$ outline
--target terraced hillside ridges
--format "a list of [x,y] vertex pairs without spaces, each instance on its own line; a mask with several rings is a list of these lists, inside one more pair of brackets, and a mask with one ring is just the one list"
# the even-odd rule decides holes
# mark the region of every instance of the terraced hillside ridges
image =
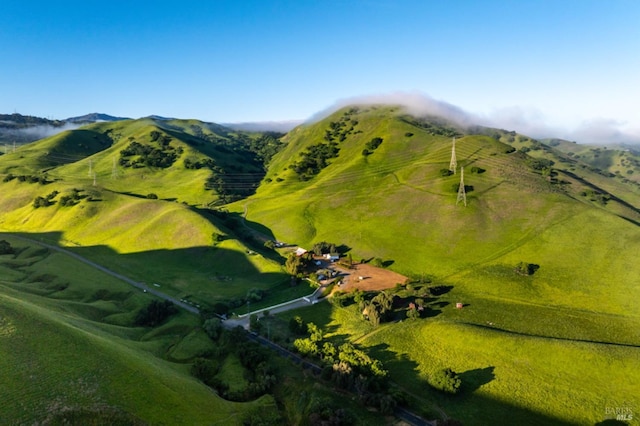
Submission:
[[[250,288],[268,290],[288,280],[281,265],[257,253],[248,254],[251,250],[218,218],[194,210],[185,204],[168,201],[143,199],[99,189],[91,186],[86,189],[66,186],[59,182],[43,185],[16,181],[2,183],[3,196],[0,200],[0,228],[35,234],[53,244],[60,243],[88,257],[96,259],[118,271],[148,283],[159,283],[163,291],[179,298],[188,298],[196,303],[211,304],[234,297],[244,297]],[[34,208],[34,199],[59,192],[51,200],[52,205]],[[63,196],[73,200],[74,190],[79,196],[74,205],[62,205]]]
[[[303,180],[289,167],[308,147],[321,142],[329,125],[342,119],[348,110],[340,111],[317,124],[301,126],[287,135],[287,147],[273,159],[266,178],[256,195],[231,208],[247,212],[249,218],[255,222],[267,224],[279,239],[309,245],[315,240],[337,238],[355,249],[355,254],[364,258],[381,255],[393,259],[395,268],[404,273],[427,272],[446,275],[458,270],[462,264],[474,264],[517,244],[547,226],[572,215],[586,205],[637,221],[640,215],[633,207],[639,199],[628,186],[597,181],[602,176],[587,172],[571,175],[560,170],[548,176],[536,159],[488,136],[468,135],[458,137],[457,148],[458,163],[464,166],[469,207],[465,209],[456,208],[455,201],[459,175],[443,176],[441,172],[449,166],[452,138],[412,124],[389,109],[377,108],[350,114],[350,119],[358,122],[356,127],[361,133],[350,134],[341,142],[339,154],[312,179]],[[604,206],[581,194],[589,189],[590,181],[596,181],[603,191],[622,193],[620,202],[614,200]],[[384,140],[372,155],[362,156],[363,146],[377,136]],[[440,133],[452,131],[445,127]]]
[[3,234],[2,239],[8,240],[15,249],[15,254],[0,256],[0,349],[4,355],[0,361],[0,375],[2,379],[0,419],[7,424],[46,422],[61,423],[65,421],[136,424],[163,423],[168,419],[177,424],[209,424],[216,421],[240,424],[247,411],[272,406],[273,398],[264,397],[249,403],[233,403],[221,399],[189,374],[186,363],[204,350],[211,349],[212,342],[195,337],[202,332],[197,318],[185,313],[178,315],[162,326],[153,330],[131,326],[136,311],[149,302],[150,297],[122,282],[66,255]]

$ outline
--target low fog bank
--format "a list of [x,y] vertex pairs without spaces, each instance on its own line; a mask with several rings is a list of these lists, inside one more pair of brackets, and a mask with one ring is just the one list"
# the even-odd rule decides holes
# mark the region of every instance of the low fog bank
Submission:
[[60,126],[56,126],[45,124],[41,124],[22,128],[8,127],[4,127],[0,126],[0,140],[11,143],[13,142],[24,143],[30,142],[55,135],[62,132],[70,130],[74,130],[81,126],[80,124],[70,123],[66,123]]
[[440,116],[463,127],[478,125],[503,129],[516,132],[539,139],[550,138],[558,138],[581,143],[604,145],[611,144],[623,144],[640,145],[640,128],[631,128],[625,123],[611,119],[595,118],[583,121],[580,125],[573,128],[548,124],[550,120],[540,111],[534,108],[517,106],[498,109],[489,114],[474,114],[459,107],[418,92],[396,92],[392,93],[352,97],[339,100],[332,105],[309,118],[307,122],[311,123],[322,119],[342,108],[351,105],[399,105],[405,108],[406,112],[417,117],[432,116]]
[[287,120],[285,121],[250,122],[228,123],[220,123],[220,125],[236,130],[255,132],[273,132],[286,133],[304,122],[303,120]]

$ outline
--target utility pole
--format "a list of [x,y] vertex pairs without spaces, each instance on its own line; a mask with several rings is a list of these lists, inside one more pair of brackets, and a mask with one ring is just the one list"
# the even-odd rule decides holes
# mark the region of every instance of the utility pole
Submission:
[[464,179],[464,169],[465,168],[461,167],[461,177],[458,192],[456,203],[456,206],[462,200],[464,204],[465,208],[467,205],[466,194],[465,190]]
[[452,152],[449,169],[455,175],[456,173],[457,163],[455,147],[456,138],[454,136],[452,144]]
[[93,176],[92,163],[92,159],[89,159],[89,169],[88,173],[89,177],[92,177]]
[[93,172],[93,186],[96,186],[96,174],[97,173]]

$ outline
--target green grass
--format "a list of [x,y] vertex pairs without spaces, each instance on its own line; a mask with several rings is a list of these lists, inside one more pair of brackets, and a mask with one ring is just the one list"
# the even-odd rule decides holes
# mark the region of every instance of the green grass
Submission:
[[[240,424],[246,412],[273,404],[272,397],[264,397],[250,403],[233,403],[220,399],[207,388],[190,376],[188,366],[167,361],[173,359],[183,362],[193,358],[212,346],[197,329],[198,317],[181,313],[159,328],[149,331],[121,320],[115,325],[108,320],[118,315],[131,315],[150,300],[148,296],[132,290],[130,286],[62,254],[48,252],[4,235],[20,253],[13,259],[5,255],[0,260],[3,268],[23,271],[24,275],[13,281],[4,275],[0,287],[0,373],[3,385],[0,391],[0,421],[4,424],[17,424],[69,419],[100,419],[106,423],[140,421],[153,424],[167,423],[176,424]],[[42,293],[33,289],[57,282],[67,283],[66,287],[56,292]],[[36,275],[48,277],[45,281],[34,279]]]
[[[432,406],[440,407],[451,417],[461,420],[465,424],[592,424],[607,418],[606,408],[614,406],[637,406],[640,401],[636,398],[640,374],[634,366],[640,350],[637,339],[634,347],[577,341],[566,335],[562,338],[538,337],[504,331],[499,318],[492,326],[475,324],[474,302],[460,311],[449,305],[435,318],[389,324],[373,328],[357,314],[355,306],[348,308],[335,308],[327,303],[277,315],[284,320],[298,314],[308,321],[323,325],[329,337],[348,338],[367,348],[386,365],[397,384],[416,399],[416,409]],[[455,398],[442,395],[430,388],[427,377],[439,369],[449,367],[463,378],[463,393]],[[554,324],[539,311],[527,311],[521,321],[542,322],[532,326],[533,331],[547,335],[561,334],[571,327],[565,324]],[[487,304],[497,311],[505,306]],[[592,325],[584,315],[585,327]]]

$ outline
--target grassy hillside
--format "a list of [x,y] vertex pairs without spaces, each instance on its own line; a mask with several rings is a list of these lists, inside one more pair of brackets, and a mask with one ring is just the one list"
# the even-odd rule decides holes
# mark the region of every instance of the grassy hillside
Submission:
[[[230,207],[245,212],[251,221],[268,227],[279,240],[310,247],[314,242],[325,240],[347,245],[355,259],[383,258],[394,269],[408,276],[429,278],[433,283],[450,289],[437,312],[437,322],[427,319],[413,327],[395,323],[374,331],[354,312],[344,317],[334,310],[327,328],[386,354],[398,381],[420,396],[425,378],[434,368],[450,365],[459,371],[478,371],[491,367],[492,383],[485,383],[470,373],[471,380],[482,382],[460,401],[432,395],[428,399],[442,405],[452,416],[473,424],[478,418],[480,424],[499,418],[501,424],[513,424],[510,412],[518,413],[516,423],[591,423],[605,418],[605,408],[613,404],[625,404],[627,394],[637,394],[637,377],[629,368],[640,346],[640,311],[634,302],[640,295],[636,282],[640,269],[636,257],[640,250],[640,194],[637,186],[525,136],[497,129],[461,129],[440,121],[412,119],[393,107],[346,108],[319,122],[297,128],[286,137],[287,147],[274,157],[263,184],[253,196]],[[462,166],[468,206],[455,202]],[[455,135],[458,168],[456,175],[447,174]],[[521,276],[514,269],[522,261],[536,266],[534,274]],[[313,166],[304,152],[320,153],[322,160]],[[467,305],[462,311],[452,308],[458,301]],[[375,138],[383,139],[374,150],[369,148]]]
[[241,424],[246,412],[274,404],[269,396],[250,403],[233,403],[222,399],[189,375],[189,365],[183,363],[212,348],[212,343],[205,338],[194,344],[194,333],[202,333],[197,318],[184,313],[173,317],[169,322],[151,332],[146,328],[131,326],[136,311],[151,300],[148,296],[113,278],[65,255],[3,234],[1,238],[10,242],[17,252],[0,256],[0,350],[0,375],[3,385],[0,391],[0,421],[4,424],[50,423],[97,424]]
[[0,157],[0,177],[3,196],[0,200],[0,228],[22,232],[55,234],[53,243],[61,243],[141,281],[157,283],[166,293],[207,305],[234,297],[242,299],[250,288],[274,289],[272,296],[279,300],[278,292],[291,293],[280,286],[287,279],[278,262],[268,259],[247,246],[241,222],[220,214],[210,215],[210,206],[251,194],[264,173],[263,156],[267,154],[264,148],[276,140],[271,136],[237,133],[218,125],[192,120],[163,120],[141,119],[93,124],[21,147],[15,152]]

